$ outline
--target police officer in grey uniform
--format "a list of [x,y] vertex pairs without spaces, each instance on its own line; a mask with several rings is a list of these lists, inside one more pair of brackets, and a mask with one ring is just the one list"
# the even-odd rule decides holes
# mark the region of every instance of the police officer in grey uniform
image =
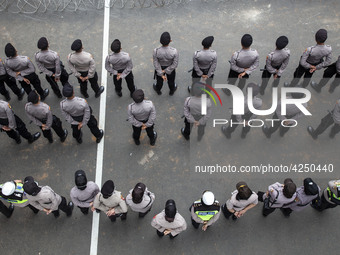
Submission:
[[176,70],[178,63],[179,55],[178,50],[174,48],[169,46],[170,42],[172,42],[169,32],[164,32],[160,38],[160,42],[162,46],[154,49],[153,54],[153,62],[155,70],[154,77],[156,77],[156,83],[153,84],[153,89],[157,92],[158,96],[162,94],[161,90],[163,85],[163,81],[168,81],[169,91],[170,89],[169,95],[173,95],[176,90],[177,90],[177,86],[175,82]]
[[39,94],[42,101],[47,97],[49,93],[49,89],[42,89],[40,80],[38,76],[35,72],[35,67],[31,60],[26,56],[22,56],[18,55],[16,50],[12,44],[8,43],[5,47],[5,53],[7,57],[5,64],[7,73],[14,78],[19,81],[22,87],[25,91],[27,95],[32,91],[30,84],[34,85],[33,86]]
[[163,211],[153,217],[151,224],[151,226],[155,228],[158,236],[161,237],[168,235],[169,235],[170,239],[173,239],[178,236],[178,234],[185,230],[186,230],[187,226],[185,219],[177,212],[175,201],[171,199],[170,199],[166,201],[165,208]]
[[315,35],[316,45],[307,48],[301,57],[299,64],[294,73],[294,77],[292,81],[289,86],[294,88],[298,83],[301,77],[304,75],[304,79],[302,85],[303,88],[307,87],[309,83],[310,79],[317,69],[318,70],[326,67],[331,64],[332,56],[332,50],[331,46],[323,44],[327,38],[327,30],[323,29],[319,29]]
[[[246,83],[246,79],[248,79],[251,73],[258,68],[259,64],[259,54],[255,49],[251,49],[250,46],[252,45],[253,39],[250,34],[244,34],[241,40],[242,49],[238,51],[234,52],[231,58],[230,65],[230,71],[228,77],[228,84],[235,85],[238,78],[239,80],[238,86],[242,91]],[[228,89],[222,89],[228,95],[232,94]]]
[[73,87],[68,83],[66,83],[63,88],[63,95],[67,98],[61,101],[60,105],[62,113],[66,120],[66,121],[70,123],[73,131],[73,136],[77,141],[80,145],[82,142],[82,133],[81,129],[84,125],[88,126],[92,134],[97,138],[96,141],[99,144],[104,135],[104,131],[98,128],[97,122],[96,118],[92,114],[92,110],[85,99],[79,97],[75,97],[74,94]]
[[72,72],[77,78],[80,85],[81,94],[86,98],[90,97],[87,92],[87,81],[89,81],[93,90],[95,93],[95,97],[98,98],[104,90],[104,87],[98,85],[98,77],[95,66],[95,62],[92,55],[90,53],[83,51],[83,47],[82,42],[79,38],[72,43],[71,48],[74,52],[68,55],[68,64]]
[[[280,136],[283,137],[286,132],[290,129],[290,126],[294,125],[295,122],[290,120],[296,120],[304,115],[298,107],[294,104],[287,104],[286,107],[286,115],[282,115],[281,103],[278,103],[277,109],[276,110],[272,118],[273,119],[279,119],[279,121],[273,121],[271,127],[268,127],[265,125],[262,126],[262,130],[264,134],[265,134],[267,138],[270,138],[272,133],[273,133],[278,129],[280,128]],[[291,98],[296,98],[296,99],[305,97],[303,93],[291,93]],[[307,107],[307,103],[305,103],[301,104],[305,107]],[[284,121],[283,125],[281,125],[282,120],[283,121]]]
[[310,126],[306,127],[309,134],[314,138],[312,139],[317,139],[318,135],[322,134],[325,130],[333,124],[334,124],[329,135],[330,138],[334,138],[336,134],[340,131],[340,99],[338,99],[332,111],[328,113],[325,117],[321,119],[321,122],[317,128],[315,129]]
[[262,82],[260,92],[261,95],[264,95],[264,92],[268,84],[271,75],[273,75],[274,79],[272,86],[273,87],[278,87],[280,79],[280,78],[285,70],[289,62],[290,55],[290,51],[288,48],[284,48],[288,45],[288,38],[285,36],[280,36],[276,41],[276,48],[273,52],[269,53],[266,59],[266,64],[263,71],[262,76]]
[[58,53],[49,49],[49,43],[45,37],[42,37],[38,40],[37,47],[41,50],[35,53],[35,60],[38,68],[41,72],[45,74],[46,79],[51,86],[52,89],[58,98],[63,98],[57,82],[60,80],[63,86],[68,80],[69,76],[64,67],[61,61]]
[[82,170],[77,170],[75,173],[75,182],[76,186],[73,187],[70,192],[70,196],[72,201],[74,205],[78,206],[82,213],[86,215],[88,214],[89,208],[93,206],[93,202],[95,198],[95,197],[99,192],[100,191],[98,185],[91,181],[87,181],[86,173]]
[[23,88],[19,89],[16,83],[16,82],[15,78],[12,77],[7,74],[5,65],[4,64],[1,58],[0,59],[0,94],[1,94],[5,97],[7,101],[11,100],[11,98],[9,92],[5,87],[5,82],[9,88],[13,91],[13,93],[17,95],[19,101],[21,101],[25,92]]
[[339,205],[340,205],[340,180],[332,180],[328,182],[328,186],[324,190],[322,193],[321,198],[319,203],[315,203],[311,205],[313,208],[321,212],[322,211],[326,209],[333,208]]
[[211,108],[212,104],[210,98],[207,98],[207,114],[202,116],[201,112],[201,108],[202,102],[201,97],[203,93],[204,84],[200,82],[196,82],[193,86],[191,90],[193,96],[187,97],[184,103],[184,119],[185,127],[181,129],[181,133],[186,140],[189,140],[192,127],[194,126],[198,128],[198,136],[197,138],[200,142],[204,134],[206,124],[211,115]]
[[[192,80],[192,84],[194,84],[202,79],[204,83],[209,84],[207,85],[212,86],[212,82],[216,68],[217,64],[217,55],[216,51],[210,49],[214,40],[214,36],[209,36],[205,38],[202,41],[203,50],[201,50],[195,51],[193,58]],[[188,91],[190,92],[190,87],[188,87]],[[209,87],[208,90],[210,90]]]
[[278,208],[282,208],[289,205],[290,204],[294,203],[295,200],[297,195],[296,192],[296,186],[292,179],[288,178],[284,180],[284,184],[277,182],[269,186],[267,191],[265,193],[260,191],[258,193],[258,200],[264,203],[262,212],[263,216],[267,216],[273,212]]
[[21,142],[20,136],[28,140],[29,143],[33,143],[35,141],[40,137],[40,133],[38,132],[33,134],[33,135],[26,129],[26,125],[25,124],[14,112],[11,108],[11,106],[6,101],[0,100],[0,127],[1,131],[5,131],[10,138],[14,139],[19,145]]
[[134,102],[128,106],[128,120],[131,125],[132,123],[133,130],[133,134],[132,136],[136,145],[140,145],[140,137],[141,131],[145,129],[150,140],[150,145],[154,147],[157,137],[157,133],[153,130],[156,117],[156,111],[153,103],[149,100],[144,100],[144,93],[142,89],[137,89],[132,95]]
[[[232,126],[229,122],[229,126],[225,125],[221,127],[221,130],[224,135],[229,139],[231,138],[231,133],[236,129],[239,124],[233,124],[235,123],[244,123],[242,130],[241,137],[241,138],[245,138],[251,127],[248,124],[252,117],[255,117],[251,111],[249,110],[248,103],[248,96],[246,93],[245,97],[244,108],[245,115],[233,115],[231,116]],[[247,86],[247,94],[249,90],[250,87],[252,90],[252,97],[253,95],[252,103],[254,108],[259,110],[262,106],[262,99],[258,98],[257,95],[260,91],[260,87],[254,83],[249,83]]]
[[26,114],[31,121],[35,124],[40,127],[43,133],[44,137],[48,139],[50,143],[53,143],[53,138],[51,128],[55,131],[60,138],[60,141],[63,142],[65,141],[68,134],[67,130],[63,129],[61,120],[57,116],[53,115],[50,108],[46,103],[40,102],[40,98],[34,89],[28,96],[28,102],[25,106],[25,110]]
[[125,201],[123,196],[122,196],[120,191],[115,190],[115,186],[112,180],[107,180],[103,185],[101,190],[96,196],[93,205],[91,209],[93,211],[97,209],[98,210],[105,212],[106,215],[110,218],[111,222],[115,222],[117,217],[120,217],[122,221],[127,219],[127,213],[128,209]]
[[152,206],[155,199],[155,194],[149,191],[144,183],[137,183],[134,188],[129,191],[129,193],[126,198],[126,203],[131,209],[132,210],[139,213],[139,218],[142,218],[150,211]]
[[294,203],[284,206],[280,209],[286,217],[289,217],[290,215],[293,211],[297,211],[297,212],[301,211],[309,205],[315,205],[320,200],[320,196],[319,195],[321,190],[319,186],[310,178],[306,178],[303,182],[303,186],[297,188],[296,193],[297,195],[295,201],[294,199]]
[[67,203],[65,197],[61,196],[56,193],[48,186],[38,186],[37,182],[34,181],[33,177],[29,176],[25,178],[23,187],[25,192],[27,193],[27,197],[30,204],[39,210],[45,212],[48,216],[51,212],[57,219],[60,215],[59,210],[63,210],[69,218],[72,214],[73,208],[74,206],[72,202]]
[[311,82],[311,86],[318,92],[320,93],[323,86],[324,87],[327,83],[335,74],[335,78],[331,84],[329,88],[329,93],[333,93],[335,89],[340,83],[340,56],[339,54],[338,60],[332,64],[327,67],[324,72],[323,77],[317,85],[317,83],[313,81]]
[[132,97],[132,93],[135,91],[134,78],[132,71],[133,66],[132,61],[128,53],[121,51],[121,42],[116,38],[111,45],[111,50],[114,52],[107,56],[105,63],[105,69],[112,75],[113,73],[113,81],[115,88],[116,93],[120,98],[122,95],[122,80],[124,77],[130,92],[130,96]]

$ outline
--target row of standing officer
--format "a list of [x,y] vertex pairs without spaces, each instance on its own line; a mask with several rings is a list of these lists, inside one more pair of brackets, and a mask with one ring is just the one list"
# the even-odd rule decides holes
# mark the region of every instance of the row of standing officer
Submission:
[[[113,223],[119,217],[123,220],[127,219],[128,205],[131,210],[138,213],[139,218],[143,218],[150,212],[155,199],[155,194],[148,190],[145,184],[137,183],[134,188],[130,190],[126,199],[122,196],[121,192],[116,190],[113,180],[109,180],[104,183],[101,189],[94,182],[88,181],[84,170],[77,170],[75,174],[75,185],[70,192],[71,202],[67,203],[65,197],[58,195],[48,186],[41,186],[29,175],[23,182],[19,180],[10,181],[0,185],[0,198],[11,204],[9,208],[0,201],[0,211],[9,218],[13,214],[14,206],[23,207],[29,207],[35,214],[43,210],[47,215],[51,213],[57,218],[60,210],[71,216],[75,204],[85,216],[91,211],[100,213],[102,210]],[[257,205],[259,201],[263,202],[262,215],[267,216],[279,208],[287,218],[294,211],[298,212],[310,205],[315,209],[320,211],[340,205],[340,180],[330,180],[323,193],[317,184],[310,178],[304,179],[302,186],[297,187],[291,178],[286,178],[283,184],[277,182],[269,186],[266,192],[253,192],[245,182],[238,182],[235,190],[231,193],[231,197],[222,205],[217,201],[212,191],[205,190],[199,200],[193,202],[189,209],[191,214],[192,225],[197,229],[201,223],[203,232],[218,220],[222,212],[226,218],[236,220],[241,217],[249,210]],[[171,240],[187,228],[185,220],[177,211],[175,200],[169,199],[166,203],[163,211],[153,217],[151,224],[156,229],[158,236],[169,235]]]

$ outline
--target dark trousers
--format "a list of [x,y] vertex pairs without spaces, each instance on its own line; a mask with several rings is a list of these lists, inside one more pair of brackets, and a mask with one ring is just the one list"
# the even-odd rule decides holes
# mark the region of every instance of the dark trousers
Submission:
[[302,76],[304,76],[303,82],[302,85],[303,88],[307,87],[309,83],[311,78],[315,72],[315,71],[312,73],[309,72],[310,69],[307,69],[303,67],[303,66],[299,64],[299,65],[296,69],[294,73],[294,77],[290,84],[290,87],[296,87],[298,83]]
[[[317,128],[315,129],[314,134],[315,135],[319,135],[323,133],[326,129],[334,123],[334,121],[331,113],[328,113],[325,117],[321,119],[321,122]],[[331,131],[331,136],[333,136],[339,132],[340,130],[340,125],[335,123],[332,128]]]
[[232,217],[233,213],[230,212],[227,208],[225,204],[221,206],[221,208],[222,212],[226,219],[229,219],[231,215]]
[[[237,81],[239,73],[231,69],[230,70],[228,77],[228,84],[235,85]],[[246,74],[242,77],[243,78],[239,80],[238,86],[242,91],[246,83],[246,80],[250,77],[248,76],[250,75]]]
[[[176,70],[173,70],[170,74],[166,74],[165,72],[166,78],[167,76],[168,86],[170,91],[174,91],[175,89],[175,84]],[[155,70],[156,82],[156,89],[160,92],[163,86],[163,79],[162,77],[157,75],[156,71]],[[168,67],[163,67],[162,65],[162,70],[166,69]]]
[[53,213],[55,217],[58,217],[59,215],[59,210],[63,211],[68,216],[70,216],[72,214],[72,210],[71,207],[68,206],[65,197],[61,196],[62,200],[60,204],[59,205],[57,210],[51,212]]
[[27,79],[30,81],[30,84],[28,84],[24,81],[20,81],[20,83],[22,87],[25,91],[27,95],[32,91],[31,86],[29,85],[33,85],[34,88],[40,96],[42,98],[44,98],[44,92],[41,86],[41,83],[39,78],[37,74],[36,73],[32,73],[23,77]]
[[234,132],[234,131],[237,127],[238,125],[242,125],[242,134],[246,135],[250,130],[250,126],[247,125],[243,127],[243,125],[241,124],[234,124],[234,123],[238,122],[236,118],[236,115],[232,115],[231,117],[232,123],[233,121],[233,125],[229,124],[228,129],[227,127],[227,132],[230,133]]
[[[91,85],[91,87],[95,93],[98,93],[99,89],[98,81],[98,77],[97,72],[95,72],[94,77],[88,79]],[[85,95],[87,94],[87,81],[84,82],[77,78],[80,85],[80,89],[82,94]],[[82,77],[86,77],[88,76],[88,72],[78,72],[80,73]]]
[[292,209],[288,208],[280,208],[281,212],[286,216],[288,216],[286,217],[290,216],[290,214],[294,211]]
[[36,215],[39,211],[39,209],[38,209],[33,206],[29,204],[28,206]]
[[[142,129],[142,127],[137,127],[132,125],[133,129],[133,139],[135,140],[139,140]],[[151,141],[152,140],[153,140],[155,136],[154,131],[153,132],[154,125],[153,125],[149,127],[148,127],[145,129],[147,134]]]
[[[56,95],[61,95],[61,92],[59,88],[58,84],[55,80],[55,77],[53,77],[46,75],[46,79],[51,86],[52,89]],[[61,69],[60,82],[62,83],[63,87],[68,81],[69,76],[67,72],[64,68],[63,64],[61,63],[60,67]],[[55,68],[53,69],[47,69],[52,72],[55,74]]]
[[6,94],[7,96],[9,92],[8,91],[5,87],[5,82],[9,88],[13,91],[13,93],[17,95],[17,96],[20,95],[20,90],[17,85],[15,79],[7,74],[3,74],[5,75],[0,75],[0,93],[5,96]]
[[[193,68],[192,73],[192,84],[193,86],[196,82],[200,82],[201,76],[197,75],[197,73]],[[207,85],[212,86],[212,83],[214,75],[212,75],[212,76],[206,79],[205,82]],[[202,70],[203,74],[206,75],[207,75],[207,74],[206,70]],[[206,89],[210,91],[210,89],[208,88],[204,88]]]
[[321,212],[322,211],[326,209],[333,208],[337,206],[337,204],[332,204],[327,201],[328,199],[327,197],[326,199],[323,192],[321,198],[321,203],[318,205],[313,205],[312,207]]
[[89,210],[89,208],[87,207],[79,207],[78,205],[78,207],[81,211],[83,214],[88,214]]
[[340,75],[338,72],[337,74],[336,66],[336,62],[326,68],[324,72],[323,77],[320,81],[318,85],[320,88],[324,87],[331,78],[335,75],[335,79],[333,81],[331,85],[331,87],[335,87],[334,88],[338,86],[340,82]]
[[29,132],[28,131],[24,122],[16,115],[14,115],[17,127],[16,130],[12,129],[10,131],[6,131],[7,135],[11,138],[15,140],[19,139],[18,134],[29,141],[31,141],[33,138],[32,134]]
[[[62,125],[62,123],[60,119],[54,115],[53,116],[52,128],[61,139],[65,134]],[[52,133],[51,129],[48,130],[42,130],[42,132],[45,138],[49,139],[47,140],[53,140]],[[43,128],[41,127],[40,127],[41,129]]]
[[12,213],[5,204],[1,201],[0,202],[0,212],[4,214],[5,216],[9,218],[10,217]]
[[200,224],[201,223],[197,223],[191,216],[191,220],[193,227],[194,225],[194,228],[198,229]]
[[[185,117],[184,119],[185,126],[184,131],[184,135],[188,137],[190,136],[191,130],[194,124],[193,123],[189,123],[187,119]],[[202,138],[204,134],[205,130],[205,125],[199,125],[198,128],[198,138]]]
[[[264,70],[262,74],[262,81],[261,85],[260,90],[262,93],[264,92],[268,84],[269,80],[272,75],[273,74],[269,72],[266,68],[266,66],[265,65]],[[280,76],[278,76],[277,79],[274,80],[272,84],[272,87],[278,87],[280,80]]]
[[[288,133],[288,131],[290,127],[285,127],[281,125],[281,121],[275,121],[274,123],[273,121],[273,126],[272,126],[268,128],[268,133],[271,134],[275,132],[276,130],[280,128],[280,135],[283,136],[287,131]],[[276,113],[275,113],[272,118],[273,119],[279,119]]]
[[[99,129],[98,126],[96,118],[92,115],[91,115],[89,120],[87,124],[91,132],[96,138],[100,137],[101,134]],[[78,125],[71,125],[73,132],[73,136],[75,139],[79,139],[81,135],[81,130],[78,130]]]
[[[126,83],[131,95],[135,91],[134,78],[132,71],[125,77],[125,79]],[[117,79],[117,75],[114,75],[113,78],[113,82],[115,86],[115,90],[118,92],[121,92],[122,90],[122,78],[118,80]],[[121,73],[125,70],[119,70],[118,73]]]

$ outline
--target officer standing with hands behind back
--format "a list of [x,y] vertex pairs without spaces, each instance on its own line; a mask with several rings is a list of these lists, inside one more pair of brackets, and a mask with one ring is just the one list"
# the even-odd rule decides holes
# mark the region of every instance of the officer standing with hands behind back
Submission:
[[85,99],[79,97],[75,97],[74,94],[73,87],[68,83],[66,83],[63,88],[63,95],[68,99],[64,99],[60,104],[61,110],[66,120],[66,121],[70,123],[73,131],[73,136],[77,141],[80,145],[82,142],[82,133],[81,129],[84,125],[88,126],[92,134],[97,138],[96,141],[99,144],[104,135],[104,131],[98,128],[97,122],[96,118],[92,115],[92,111],[90,107]]
[[177,68],[178,64],[179,55],[177,49],[169,46],[170,42],[172,42],[170,34],[168,32],[164,32],[160,38],[160,42],[162,46],[154,49],[153,54],[153,62],[155,70],[156,84],[153,84],[153,87],[157,94],[160,95],[163,93],[161,91],[164,81],[168,81],[169,91],[170,89],[169,95],[172,96],[177,89],[177,86],[175,82],[176,73],[175,69]]

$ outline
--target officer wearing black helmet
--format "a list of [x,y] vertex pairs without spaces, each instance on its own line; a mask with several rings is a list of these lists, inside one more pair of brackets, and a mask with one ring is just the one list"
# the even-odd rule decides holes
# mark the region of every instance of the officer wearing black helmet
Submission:
[[274,79],[272,86],[273,87],[278,87],[280,79],[280,78],[285,70],[289,62],[290,54],[290,50],[285,46],[287,46],[289,41],[287,37],[285,36],[280,36],[276,41],[276,48],[273,52],[269,53],[266,59],[266,64],[263,71],[262,76],[262,82],[260,92],[261,95],[263,95],[268,83],[271,76],[272,74]]
[[156,232],[159,237],[163,237],[164,236],[169,235],[170,239],[174,239],[178,234],[187,229],[187,225],[185,220],[177,211],[176,205],[174,200],[171,199],[166,201],[165,208],[163,211],[153,217],[151,224],[156,230]]
[[[214,40],[214,36],[208,36],[202,40],[202,44],[203,48],[202,50],[195,51],[193,58],[192,81],[192,85],[200,81],[209,85],[212,86],[212,82],[216,68],[217,64],[217,54],[215,50],[210,49]],[[188,89],[190,93],[191,88],[189,86]],[[209,87],[207,89],[210,91]]]
[[68,55],[68,65],[72,72],[78,80],[80,87],[81,92],[84,97],[88,98],[89,96],[87,92],[87,86],[89,80],[92,89],[95,93],[95,97],[98,98],[104,90],[104,86],[98,86],[98,76],[96,71],[95,62],[93,57],[90,53],[83,51],[83,45],[81,40],[77,38],[72,44],[70,49],[74,51]]
[[113,74],[113,81],[115,88],[116,93],[120,98],[122,95],[122,80],[124,77],[130,92],[130,96],[132,97],[132,93],[135,91],[134,78],[132,71],[133,66],[132,61],[128,53],[121,51],[121,44],[120,40],[116,39],[111,43],[111,49],[113,52],[106,57],[105,64],[105,69],[111,74]]
[[64,67],[61,61],[58,53],[49,49],[49,43],[46,37],[41,37],[37,43],[37,47],[41,50],[35,53],[35,60],[38,68],[41,72],[45,74],[46,79],[51,86],[52,89],[58,98],[63,98],[57,82],[61,81],[62,85],[65,85],[68,80],[69,76]]
[[33,89],[28,96],[28,102],[25,106],[25,110],[26,114],[31,121],[35,124],[40,127],[43,133],[44,137],[48,139],[50,143],[53,143],[53,137],[51,129],[53,129],[59,137],[61,142],[63,142],[67,139],[68,131],[65,129],[63,129],[61,120],[57,116],[53,115],[51,111],[50,106],[40,101],[40,96]]
[[163,81],[168,81],[169,90],[169,95],[172,96],[177,89],[177,86],[175,82],[176,73],[176,69],[178,64],[179,55],[177,49],[169,46],[170,42],[172,42],[170,34],[167,32],[163,32],[160,38],[160,42],[162,46],[154,49],[153,54],[153,62],[155,70],[155,74],[154,75],[156,79],[156,83],[153,84],[153,88],[159,96],[162,94],[161,90],[163,86]]
[[22,87],[25,91],[27,95],[32,91],[31,87],[31,83],[40,96],[43,102],[49,93],[49,89],[42,89],[40,80],[38,76],[35,72],[35,67],[31,60],[26,56],[22,56],[18,55],[17,51],[11,43],[8,43],[5,47],[5,53],[7,57],[5,64],[7,73],[14,78],[19,81]]
[[73,187],[70,192],[70,196],[73,203],[75,205],[80,209],[83,214],[88,214],[89,208],[93,206],[93,202],[95,197],[99,192],[100,191],[98,185],[91,181],[87,181],[86,173],[82,170],[77,170],[75,173],[75,182],[76,186]]
[[80,145],[82,142],[82,133],[81,129],[84,125],[88,126],[91,132],[96,138],[96,142],[99,144],[104,135],[104,131],[98,128],[98,124],[96,118],[92,115],[92,111],[90,107],[85,99],[79,97],[75,97],[74,94],[73,87],[68,83],[66,83],[63,88],[63,95],[67,98],[60,102],[60,106],[62,113],[65,117],[66,121],[70,123],[73,131],[73,136]]
[[153,130],[156,117],[156,111],[153,103],[149,100],[144,100],[144,93],[142,89],[137,89],[132,95],[134,102],[128,106],[128,120],[131,125],[132,123],[133,130],[133,134],[132,136],[136,145],[140,145],[140,135],[142,130],[146,130],[148,136],[150,140],[150,145],[154,147],[157,137],[157,133]]

